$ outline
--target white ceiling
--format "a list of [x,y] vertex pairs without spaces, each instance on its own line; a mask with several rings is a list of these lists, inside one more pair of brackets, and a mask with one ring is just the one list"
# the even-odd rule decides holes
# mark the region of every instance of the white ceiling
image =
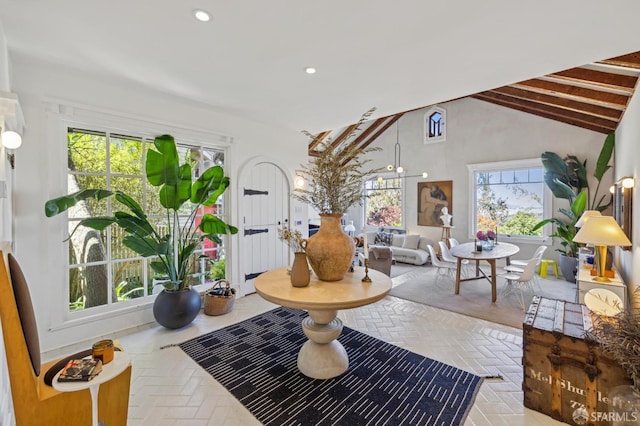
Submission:
[[[233,114],[298,130],[321,131],[354,122],[371,106],[377,107],[375,118],[468,95],[545,74],[640,50],[640,1],[549,0],[529,1],[497,0],[474,1],[382,0],[172,0],[0,0],[0,17],[10,53],[18,53],[64,64],[89,72],[132,80],[142,85],[196,101]],[[209,23],[196,22],[191,13],[196,8],[206,9],[213,17]],[[307,66],[318,67],[316,75],[306,75],[303,70]]]

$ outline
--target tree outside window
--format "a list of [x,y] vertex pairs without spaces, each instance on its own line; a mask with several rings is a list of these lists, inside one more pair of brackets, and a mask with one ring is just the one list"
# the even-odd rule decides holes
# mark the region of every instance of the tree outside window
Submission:
[[494,163],[470,166],[470,176],[473,186],[473,199],[472,206],[475,206],[471,233],[475,234],[478,230],[497,230],[498,235],[530,239],[540,239],[544,237],[542,229],[532,230],[537,223],[545,216],[545,211],[550,208],[550,200],[545,197],[544,170],[539,161],[530,160],[531,167],[527,165],[528,160],[523,161]]
[[364,185],[365,199],[365,207],[366,221],[367,225],[379,227],[381,226],[390,227],[402,227],[402,183],[400,178],[386,178],[378,177],[378,178],[366,181]]

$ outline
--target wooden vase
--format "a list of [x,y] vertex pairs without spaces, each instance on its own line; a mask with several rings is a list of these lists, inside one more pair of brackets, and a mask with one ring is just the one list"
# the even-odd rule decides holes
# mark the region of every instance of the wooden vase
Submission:
[[320,280],[325,281],[337,281],[342,279],[352,263],[355,253],[355,245],[353,239],[344,233],[341,226],[340,221],[342,214],[320,214],[321,222],[318,232],[309,238],[306,245],[306,254],[313,270]]
[[291,283],[293,287],[304,287],[309,285],[310,279],[309,265],[307,261],[307,255],[303,252],[295,252],[294,255],[294,261],[291,270],[290,277]]

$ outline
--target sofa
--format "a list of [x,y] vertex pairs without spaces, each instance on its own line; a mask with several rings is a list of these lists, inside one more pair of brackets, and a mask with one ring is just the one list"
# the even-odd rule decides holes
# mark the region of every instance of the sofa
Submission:
[[426,237],[421,236],[417,234],[406,234],[406,230],[394,228],[381,228],[377,231],[367,231],[367,241],[369,246],[383,246],[390,247],[392,251],[393,259],[397,262],[419,265],[423,265],[429,261],[430,257],[427,249],[427,245],[435,245],[434,241]]

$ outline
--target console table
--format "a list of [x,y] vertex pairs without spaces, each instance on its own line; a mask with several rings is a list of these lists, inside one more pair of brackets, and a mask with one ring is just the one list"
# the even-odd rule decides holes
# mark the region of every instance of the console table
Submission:
[[584,304],[584,297],[589,290],[597,288],[607,289],[617,295],[623,301],[623,309],[626,309],[627,301],[627,288],[620,275],[616,270],[613,278],[611,278],[611,282],[602,282],[594,281],[595,276],[592,276],[590,272],[590,268],[581,267],[578,272],[577,281],[578,299],[578,303]]
[[312,274],[308,287],[292,287],[286,266],[262,273],[255,281],[256,292],[265,299],[279,305],[308,311],[309,316],[302,321],[302,329],[309,340],[300,348],[297,361],[298,369],[306,376],[317,379],[328,379],[338,376],[346,371],[349,365],[348,356],[344,347],[337,339],[341,333],[343,325],[337,315],[338,309],[349,309],[373,303],[385,297],[391,289],[391,278],[382,273],[369,268],[368,274],[372,281],[367,283],[360,280],[365,276],[364,268],[356,267],[353,273],[346,273],[342,280],[332,282],[322,281]]

